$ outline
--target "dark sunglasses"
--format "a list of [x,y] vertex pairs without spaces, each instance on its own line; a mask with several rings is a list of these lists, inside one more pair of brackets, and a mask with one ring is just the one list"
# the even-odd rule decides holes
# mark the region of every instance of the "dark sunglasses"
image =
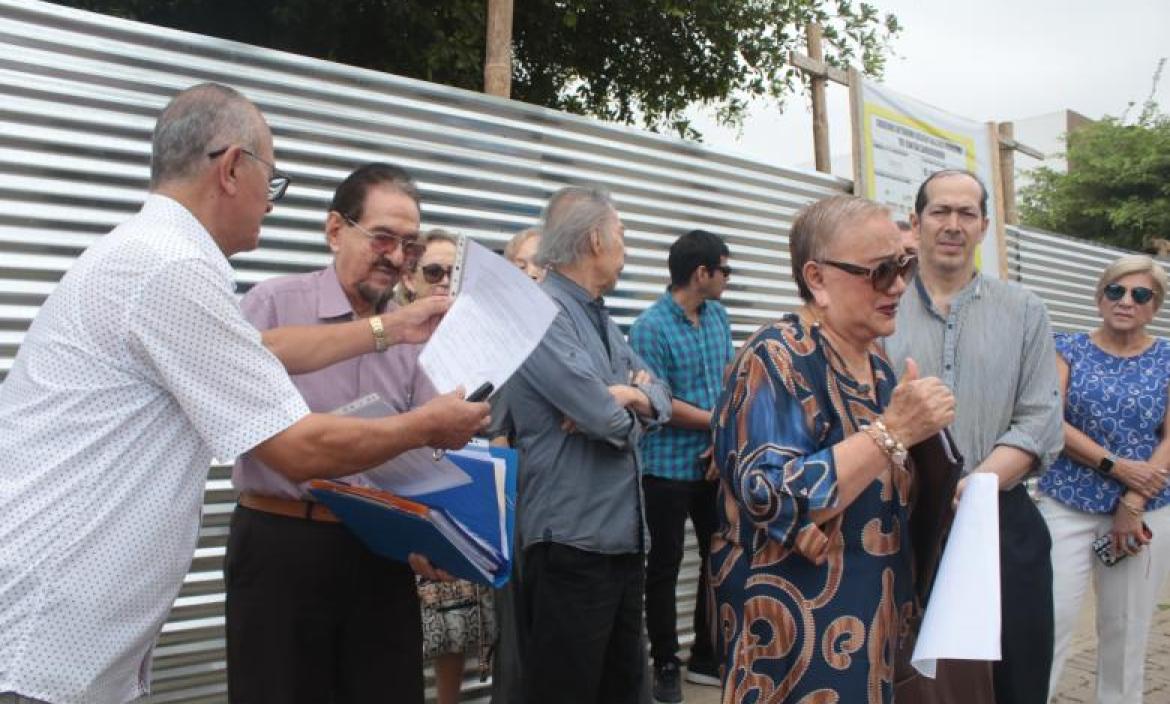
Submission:
[[450,277],[454,267],[447,267],[437,264],[430,264],[425,266],[421,267],[421,271],[426,282],[430,284],[437,284],[442,281],[444,277]]
[[731,266],[727,265],[720,265],[722,266],[709,267],[705,267],[708,269],[709,273],[713,275],[715,271],[719,271],[723,273],[724,278],[728,278],[732,275],[732,270]]
[[1144,305],[1153,299],[1155,294],[1153,290],[1147,287],[1135,287],[1129,289],[1117,283],[1110,283],[1104,287],[1103,292],[1104,297],[1111,301],[1116,302],[1121,300],[1129,290],[1133,301],[1136,305]]
[[909,282],[916,272],[919,261],[915,255],[903,255],[884,259],[872,268],[868,268],[845,262],[825,260],[820,263],[832,266],[852,275],[868,278],[875,291],[884,292],[892,287],[896,279],[900,278],[905,282]]

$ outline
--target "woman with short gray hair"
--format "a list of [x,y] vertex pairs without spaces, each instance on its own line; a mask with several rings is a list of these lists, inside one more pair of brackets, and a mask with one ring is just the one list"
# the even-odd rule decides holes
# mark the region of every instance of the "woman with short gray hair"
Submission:
[[894,332],[896,307],[915,269],[916,259],[904,253],[901,236],[884,207],[854,196],[836,196],[809,206],[796,218],[789,241],[793,275],[805,306],[754,333],[733,362],[714,412],[714,459],[720,471],[717,506],[721,524],[712,539],[709,563],[717,642],[723,653],[723,702],[893,702],[893,658],[913,606],[908,521],[912,468],[907,465],[907,448],[934,434],[954,420],[954,397],[938,378],[918,379],[913,361],[900,384],[876,341]]
[[[1050,696],[1058,683],[1090,578],[1095,586],[1098,642],[1096,699],[1099,704],[1137,703],[1142,700],[1145,652],[1155,604],[1170,569],[1170,486],[1170,414],[1166,413],[1170,389],[1170,342],[1146,331],[1166,296],[1167,274],[1158,263],[1143,255],[1126,255],[1106,267],[1096,286],[1096,301],[1102,324],[1091,332],[1056,334],[1057,363],[1064,400],[1064,452],[1041,477],[1039,507],[1051,533],[1054,580],[1055,651],[1050,679]],[[1124,559],[1145,553],[1147,559]]]

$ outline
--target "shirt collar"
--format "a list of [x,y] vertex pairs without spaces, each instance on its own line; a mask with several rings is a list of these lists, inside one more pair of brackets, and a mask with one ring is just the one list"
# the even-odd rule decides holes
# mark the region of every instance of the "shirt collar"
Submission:
[[604,307],[604,299],[600,297],[593,298],[588,291],[575,282],[554,270],[551,270],[547,273],[545,281],[552,287],[567,294],[575,300],[584,305],[591,305]]
[[[956,310],[963,305],[970,299],[981,298],[982,294],[984,275],[977,270],[970,281],[956,294],[951,303],[951,311]],[[936,311],[934,304],[920,276],[914,276],[915,288],[926,309],[932,312]]]
[[354,312],[350,303],[340,283],[334,264],[330,264],[329,266],[320,271],[316,278],[317,318],[324,320],[353,316]]
[[150,220],[170,220],[176,223],[178,232],[198,247],[209,262],[234,286],[234,271],[230,263],[210,233],[196,217],[183,204],[172,198],[158,193],[150,193],[144,202],[140,214]]
[[[673,297],[671,288],[668,286],[666,291],[662,296],[662,300],[664,300],[669,311],[677,317],[684,320],[689,326],[691,322],[686,312]],[[700,304],[697,310],[697,314],[701,319],[706,309],[706,302],[704,299]]]

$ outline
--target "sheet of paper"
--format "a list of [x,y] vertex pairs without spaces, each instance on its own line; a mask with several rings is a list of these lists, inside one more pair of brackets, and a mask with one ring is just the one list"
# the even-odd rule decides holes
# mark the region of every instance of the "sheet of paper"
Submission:
[[535,348],[555,317],[557,308],[544,292],[518,268],[479,244],[467,240],[461,284],[454,303],[420,354],[419,362],[438,393],[447,393],[462,385],[467,394],[486,382],[491,382],[498,391]]
[[911,660],[914,667],[924,676],[934,678],[938,659],[951,659],[996,661],[1001,658],[1001,625],[998,512],[998,479],[989,473],[971,473],[963,492],[936,578]]
[[[405,452],[352,478],[352,483],[371,486],[391,492],[401,496],[409,497],[443,490],[468,483],[472,480],[461,468],[443,457],[435,461],[433,450],[427,446]],[[395,414],[395,410],[376,393],[358,399],[333,411],[335,414],[374,419]]]

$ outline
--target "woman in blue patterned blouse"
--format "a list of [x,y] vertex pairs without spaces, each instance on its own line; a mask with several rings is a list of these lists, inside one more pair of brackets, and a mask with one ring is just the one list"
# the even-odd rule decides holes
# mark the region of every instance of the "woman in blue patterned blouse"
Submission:
[[[1095,292],[1102,325],[1090,333],[1056,334],[1057,361],[1065,400],[1065,450],[1041,478],[1040,508],[1050,528],[1054,574],[1055,650],[1049,693],[1057,684],[1091,575],[1095,589],[1098,639],[1097,698],[1098,704],[1141,703],[1146,643],[1157,596],[1170,568],[1170,489],[1165,485],[1170,466],[1170,416],[1166,413],[1170,387],[1170,341],[1149,335],[1146,328],[1163,302],[1167,286],[1167,273],[1148,256],[1132,255],[1120,257],[1102,273]],[[1112,552],[1130,557],[1108,567],[1096,557],[1090,544],[1101,535],[1110,535]],[[1152,531],[1152,538],[1143,531],[1143,521]]]
[[893,332],[897,305],[917,261],[904,253],[899,232],[884,208],[861,198],[838,196],[813,204],[797,217],[790,236],[791,263],[804,308],[760,329],[747,341],[731,367],[714,416],[714,457],[719,470],[718,506],[720,526],[712,540],[708,575],[713,593],[717,651],[723,653],[723,703],[790,702],[888,703],[893,700],[894,655],[905,621],[913,609],[907,514],[911,475],[904,448],[936,432],[953,420],[954,398],[938,378],[917,379],[915,363],[896,387],[894,372],[874,341]]

